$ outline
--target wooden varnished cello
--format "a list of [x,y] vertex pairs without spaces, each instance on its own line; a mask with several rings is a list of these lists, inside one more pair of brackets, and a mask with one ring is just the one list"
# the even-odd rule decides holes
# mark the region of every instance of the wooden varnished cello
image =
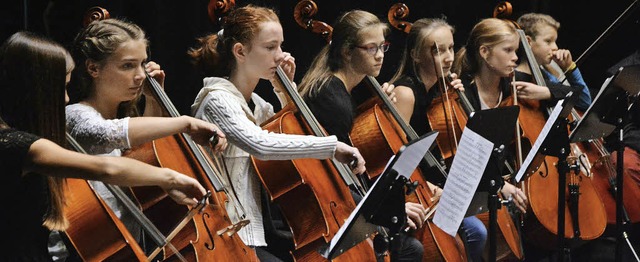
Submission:
[[[556,242],[558,218],[558,179],[560,174],[555,166],[558,161],[558,157],[547,156],[534,159],[533,165],[537,169],[524,182],[523,190],[527,195],[533,215],[526,216],[524,227],[525,234],[533,243],[546,248],[553,248]],[[590,179],[582,172],[571,171],[568,175],[566,207],[564,211],[565,217],[565,237],[573,239],[572,244],[579,244],[583,240],[590,240],[599,237],[604,231],[606,224],[606,215],[603,204]],[[512,90],[512,98],[507,100],[519,105],[521,109],[519,119],[520,124],[518,132],[522,131],[522,136],[531,144],[536,140],[546,121],[544,114],[549,114],[550,110],[541,105],[539,101],[519,99]],[[546,86],[544,78],[522,30],[518,30],[521,46],[524,50],[536,84]],[[507,2],[500,8],[496,8],[494,15],[508,15],[512,13]],[[521,160],[522,154],[519,149],[517,154]],[[516,145],[522,145],[519,141]]]
[[[474,110],[464,93],[444,83],[450,83],[452,80],[449,74],[445,72],[442,68],[436,65],[434,59],[434,68],[443,76],[438,82],[438,95],[433,99],[425,117],[431,129],[440,132],[436,141],[439,150],[444,158],[444,162],[450,164],[457,148],[457,145],[469,116]],[[511,254],[520,260],[524,258],[522,246],[517,226],[510,217],[509,213],[505,207],[498,210],[498,224],[502,234],[498,234],[498,259],[509,258]],[[400,19],[407,16],[408,8],[403,4],[396,4],[391,7],[388,14],[389,22],[393,27],[408,33],[407,28],[412,28],[412,23]],[[488,225],[488,213],[476,215]],[[436,42],[434,45],[436,53],[440,54],[439,48]],[[513,168],[509,167],[506,169],[513,173]]]
[[[356,205],[351,195],[348,185],[357,185],[354,177],[344,165],[334,160],[299,159],[286,161],[263,161],[252,158],[258,174],[272,201],[278,204],[293,234],[295,249],[291,253],[296,261],[313,261],[324,260],[317,251],[320,247],[327,245],[354,209]],[[325,136],[324,132],[296,90],[289,81],[283,70],[278,66],[277,71],[277,78],[289,95],[290,101],[281,111],[263,124],[263,128],[272,132],[290,134],[311,134],[317,136]],[[375,253],[369,242],[365,241],[353,247],[343,254],[337,257],[333,261],[371,261],[376,259]]]
[[[151,254],[152,258],[161,260],[178,258],[190,261],[258,261],[255,251],[245,245],[234,233],[249,222],[245,220],[232,222],[227,214],[225,206],[229,205],[241,210],[242,208],[221,178],[219,169],[207,155],[188,135],[179,134],[152,141],[131,151],[127,156],[158,166],[167,167],[195,178],[207,189],[214,192],[207,203],[193,218],[186,220],[182,218],[188,210],[168,198],[165,192],[156,187],[137,187],[132,190],[135,197],[144,213],[159,230],[163,235],[167,235],[173,248],[169,249],[161,247],[164,252],[157,257],[161,250],[157,249]],[[147,81],[158,102],[170,117],[176,117],[180,116],[161,86],[153,79],[147,75]],[[101,17],[93,15],[91,17]]]

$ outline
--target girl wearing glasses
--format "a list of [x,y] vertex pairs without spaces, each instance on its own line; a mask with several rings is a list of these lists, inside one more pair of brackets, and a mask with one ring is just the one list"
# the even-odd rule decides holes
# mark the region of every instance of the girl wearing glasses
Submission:
[[[352,99],[351,92],[366,76],[376,76],[380,73],[385,53],[390,46],[385,40],[385,35],[388,30],[387,25],[383,23],[373,14],[359,10],[353,10],[342,15],[333,26],[332,40],[330,44],[324,47],[316,57],[300,85],[300,91],[314,115],[329,134],[336,135],[341,142],[350,143],[349,135],[356,115],[355,108],[355,103]],[[393,261],[421,261],[424,250],[422,244],[415,238],[402,233],[401,238],[392,248],[391,256]],[[408,202],[405,206],[408,219],[407,223],[413,229],[420,228],[425,217],[425,209],[419,204]],[[394,86],[385,83],[381,86],[393,102],[395,101]]]
[[[227,16],[222,31],[199,39],[199,46],[189,51],[194,60],[194,64],[207,75],[212,76],[203,79],[204,85],[192,106],[192,111],[196,117],[217,124],[226,133],[231,145],[223,154],[225,163],[229,167],[230,181],[251,223],[237,232],[244,243],[256,249],[258,257],[264,261],[277,261],[277,258],[266,250],[265,228],[263,224],[260,187],[261,183],[250,159],[251,155],[263,160],[286,160],[304,158],[326,159],[334,157],[341,162],[348,163],[356,158],[358,165],[352,170],[356,173],[365,172],[364,161],[357,149],[339,141],[335,136],[320,137],[282,134],[273,133],[262,130],[259,125],[274,115],[273,106],[253,92],[260,79],[275,80],[277,67],[281,66],[289,78],[293,79],[295,68],[294,59],[290,54],[282,51],[283,30],[277,15],[270,9],[248,5],[231,11]],[[275,93],[280,93],[279,85],[272,81]],[[228,210],[234,220],[238,215],[236,210]]]

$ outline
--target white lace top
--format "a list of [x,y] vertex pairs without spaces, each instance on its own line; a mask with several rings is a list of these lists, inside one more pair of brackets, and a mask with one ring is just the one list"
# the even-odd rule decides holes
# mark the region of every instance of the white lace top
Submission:
[[[262,217],[260,188],[261,183],[250,159],[250,154],[261,160],[285,160],[301,158],[310,158],[325,159],[333,157],[338,139],[334,136],[322,137],[279,134],[263,130],[257,125],[267,120],[274,114],[272,105],[253,93],[251,98],[255,105],[255,110],[251,111],[243,96],[232,83],[225,78],[204,78],[204,87],[199,93],[192,108],[195,117],[214,123],[224,132],[230,144],[224,154],[225,162],[229,170],[232,185],[251,223],[238,232],[244,243],[250,246],[266,246]],[[234,222],[238,220],[238,214],[235,209],[227,208],[229,215]]]
[[[110,120],[104,119],[100,113],[92,107],[84,104],[78,103],[66,106],[66,125],[67,131],[89,154],[94,155],[122,156],[122,150],[131,148],[128,134],[129,117],[121,119],[116,119]],[[96,181],[89,181],[95,190],[113,211],[122,221],[139,243],[141,239],[141,227],[132,216],[107,188],[102,182]]]

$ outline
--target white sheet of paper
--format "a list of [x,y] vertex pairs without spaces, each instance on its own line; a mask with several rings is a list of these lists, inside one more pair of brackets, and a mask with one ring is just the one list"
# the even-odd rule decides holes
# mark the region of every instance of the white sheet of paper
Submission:
[[494,144],[467,127],[463,133],[446,182],[443,193],[438,204],[438,209],[434,217],[433,222],[444,231],[452,236],[455,236],[478,186],[490,157]]
[[520,182],[525,174],[527,168],[531,163],[536,155],[552,127],[561,112],[563,107],[562,104],[565,100],[561,100],[557,102],[557,103],[539,135],[524,161],[516,176],[516,182]]

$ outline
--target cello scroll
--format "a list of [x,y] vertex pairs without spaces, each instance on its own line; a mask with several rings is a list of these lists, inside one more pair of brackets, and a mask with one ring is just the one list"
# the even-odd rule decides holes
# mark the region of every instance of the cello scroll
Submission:
[[223,18],[225,14],[229,12],[235,5],[235,0],[210,0],[207,7],[208,16],[209,18],[212,23],[216,23],[220,22]]
[[390,24],[395,28],[407,33],[411,30],[412,23],[404,20],[409,14],[409,9],[407,5],[403,3],[395,3],[389,10],[387,16]]
[[330,42],[332,34],[332,27],[324,22],[312,19],[311,17],[315,16],[318,10],[318,8],[315,2],[311,0],[305,0],[298,2],[294,9],[294,19],[301,27],[311,31],[314,33],[319,34],[328,42]]

